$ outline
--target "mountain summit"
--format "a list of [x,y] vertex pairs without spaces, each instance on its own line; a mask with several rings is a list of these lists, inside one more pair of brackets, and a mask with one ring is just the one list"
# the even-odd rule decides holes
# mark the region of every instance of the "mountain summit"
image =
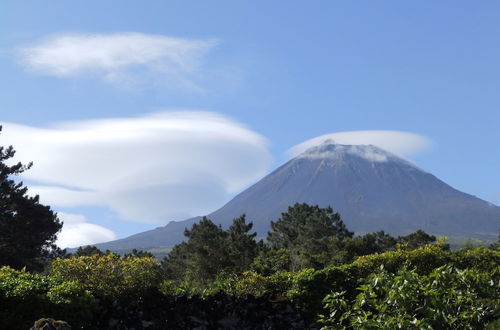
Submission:
[[[248,221],[253,221],[255,229],[260,236],[264,236],[270,228],[270,220],[276,221],[289,206],[299,202],[317,204],[322,207],[331,206],[339,213],[350,230],[361,233],[383,230],[394,235],[406,234],[421,229],[432,234],[452,236],[487,238],[495,238],[500,224],[500,207],[454,189],[431,174],[420,169],[412,163],[373,145],[342,145],[327,141],[322,144],[309,149],[289,161],[235,197],[221,208],[206,216],[224,227],[229,226],[234,218],[246,213]],[[175,245],[184,239],[183,231],[199,219],[199,217],[171,223],[163,227],[134,235],[124,239],[96,245],[102,249],[145,248]]]

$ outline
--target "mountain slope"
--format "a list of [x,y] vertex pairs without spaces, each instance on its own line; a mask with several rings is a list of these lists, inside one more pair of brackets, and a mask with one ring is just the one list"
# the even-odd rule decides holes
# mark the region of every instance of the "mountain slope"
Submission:
[[[281,213],[296,202],[303,202],[325,206],[331,205],[342,217],[349,229],[359,233],[383,230],[394,235],[404,234],[421,229],[433,234],[485,238],[495,238],[500,227],[500,207],[454,189],[431,174],[398,157],[372,145],[342,145],[327,143],[310,149],[280,167],[238,195],[220,209],[207,216],[224,227],[229,226],[233,218],[245,213],[260,236],[264,236],[269,229],[269,221],[278,219]],[[199,217],[179,222],[172,222],[164,227],[137,234],[125,239],[97,245],[101,248],[115,249],[125,247],[145,248],[161,246],[170,246],[181,241],[184,228],[190,227]]]

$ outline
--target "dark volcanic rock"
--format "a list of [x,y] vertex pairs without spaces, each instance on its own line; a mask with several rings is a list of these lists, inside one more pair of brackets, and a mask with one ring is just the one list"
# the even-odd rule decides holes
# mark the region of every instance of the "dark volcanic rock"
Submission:
[[143,298],[134,302],[101,302],[102,309],[96,316],[90,329],[96,330],[101,329],[121,330],[132,329],[227,329],[319,329],[320,327],[315,321],[315,315],[304,310],[297,310],[288,300],[274,301],[271,295],[265,295],[261,297],[255,297],[249,295],[238,297],[221,292],[203,299],[198,297],[176,296],[164,296],[156,292],[152,291]]

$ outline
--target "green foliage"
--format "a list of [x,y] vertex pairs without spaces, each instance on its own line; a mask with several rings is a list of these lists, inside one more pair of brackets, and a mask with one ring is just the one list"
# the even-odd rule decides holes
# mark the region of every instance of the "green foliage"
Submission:
[[491,250],[484,247],[477,247],[472,249],[463,249],[457,250],[454,254],[454,265],[459,268],[464,269],[469,268],[473,268],[485,272],[491,272],[500,265],[500,250]]
[[11,178],[29,169],[32,164],[24,165],[20,163],[10,166],[6,164],[16,154],[12,146],[5,148],[0,146],[0,265],[7,265],[17,269],[24,267],[35,270],[41,270],[46,260],[54,253],[58,254],[62,251],[55,246],[56,235],[62,227],[62,223],[58,219],[56,214],[49,207],[39,203],[39,196],[31,197],[27,195],[27,189],[22,182],[17,183]]
[[163,262],[163,266],[168,279],[177,281],[184,280],[189,282],[193,285],[202,285],[213,279],[220,270],[225,269],[229,266],[229,262],[227,250],[224,244],[227,234],[221,227],[216,225],[210,220],[205,217],[198,223],[195,223],[190,230],[185,229],[185,235],[189,240],[174,247],[170,255],[165,258]]
[[143,292],[149,288],[158,286],[160,281],[160,272],[159,267],[154,258],[148,257],[143,258],[129,257],[122,258],[112,253],[101,256],[97,255],[77,257],[73,257],[66,259],[57,259],[52,262],[50,273],[67,281],[76,281],[82,285],[96,296],[121,299],[131,299],[140,296]]
[[344,291],[352,292],[356,286],[357,280],[353,275],[352,271],[347,267],[339,267],[333,266],[321,270],[305,269],[297,273],[293,279],[293,285],[287,294],[293,302],[300,306],[304,307],[313,312],[320,312],[322,309],[322,299],[328,294],[333,291]]
[[400,268],[405,265],[411,268],[415,268],[418,273],[423,274],[429,273],[436,268],[446,264],[452,263],[454,259],[452,253],[438,245],[429,244],[412,250],[398,249],[394,251],[390,251],[380,254],[376,254],[358,257],[352,264],[353,266],[357,268],[359,276],[364,277],[380,268],[381,265],[390,272],[395,272]]
[[485,303],[485,299],[497,299],[500,294],[498,283],[493,281],[490,276],[471,270],[458,270],[448,266],[442,266],[432,271],[427,275],[420,275],[415,271],[404,268],[393,274],[384,270],[375,274],[371,274],[358,289],[359,293],[354,300],[346,297],[346,291],[337,291],[325,297],[324,302],[329,314],[320,316],[320,321],[327,325],[322,329],[476,329],[480,328],[493,317],[493,309]]
[[158,288],[159,292],[165,295],[170,296],[174,296],[186,294],[187,295],[201,295],[201,291],[197,288],[191,286],[185,282],[180,283],[168,280],[164,280],[159,284]]
[[289,272],[276,273],[270,276],[263,276],[254,272],[245,272],[239,280],[235,284],[235,294],[241,295],[246,294],[251,294],[255,296],[260,296],[266,293],[270,293],[276,296],[283,296],[292,286],[294,274]]
[[255,258],[250,266],[251,270],[262,275],[267,276],[280,272],[286,271],[291,268],[290,252],[286,249],[270,250],[272,249],[262,249],[258,256]]
[[210,220],[204,217],[199,223],[194,224],[190,230],[186,229],[185,234],[188,240],[175,246],[167,257],[162,261],[163,274],[165,278],[172,281],[189,283],[193,286],[206,287],[216,276],[221,271],[241,272],[248,269],[252,261],[258,253],[262,244],[255,241],[255,234],[248,234],[252,227],[252,223],[247,224],[244,214],[240,218],[233,219],[233,223],[227,231],[216,225]]
[[230,265],[233,271],[240,272],[247,270],[261,248],[255,239],[257,233],[249,234],[253,226],[251,222],[247,224],[245,215],[244,214],[240,217],[234,219],[232,224],[227,231],[227,237],[225,246],[227,250]]
[[489,248],[493,250],[500,251],[500,230],[499,232],[498,238],[497,242],[492,243]]
[[97,304],[94,297],[79,283],[74,281],[65,281],[50,288],[47,293],[47,297],[52,306],[51,310],[54,311],[50,314],[59,319],[63,319],[76,327],[80,324],[84,324],[84,322],[91,319],[95,310],[97,309]]
[[352,232],[348,231],[339,214],[333,212],[332,207],[320,208],[318,205],[312,206],[305,203],[300,204],[298,203],[288,208],[287,212],[282,213],[281,218],[275,222],[271,221],[271,225],[272,231],[268,233],[267,242],[272,249],[289,249],[291,257],[291,270],[295,270],[308,267],[318,268],[324,265],[317,261],[321,259],[321,255],[328,252],[328,242],[333,236],[341,239],[354,236]]
[[398,237],[397,242],[406,248],[410,250],[418,248],[428,244],[434,243],[436,241],[436,237],[432,235],[430,235],[421,230],[417,230],[417,231],[408,235]]
[[61,278],[28,273],[24,270],[19,271],[8,267],[1,267],[0,272],[0,329],[28,329],[34,321],[44,315],[49,315],[53,317],[66,320],[76,327],[82,326],[89,321],[96,306],[94,297],[79,284],[75,282],[65,282]]
[[89,246],[82,247],[78,247],[74,254],[70,255],[68,255],[68,257],[75,256],[73,257],[89,256],[96,255],[100,255],[100,256],[104,255],[104,252],[103,252],[99,249],[97,247],[88,245]]
[[154,258],[154,256],[151,252],[140,250],[134,249],[129,253],[124,254],[125,259],[126,258],[128,257],[145,258]]

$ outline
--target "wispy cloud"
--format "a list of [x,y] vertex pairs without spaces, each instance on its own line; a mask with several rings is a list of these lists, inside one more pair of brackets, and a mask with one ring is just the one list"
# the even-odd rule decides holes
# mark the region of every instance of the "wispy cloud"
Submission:
[[22,64],[28,69],[36,73],[61,77],[72,77],[87,74],[94,74],[111,83],[121,84],[130,82],[151,73],[160,74],[164,80],[169,81],[187,88],[201,88],[196,85],[196,76],[200,71],[203,60],[207,53],[219,42],[215,39],[199,40],[176,38],[166,36],[137,33],[117,33],[115,34],[65,34],[49,37],[31,45],[20,48],[18,53]]
[[289,156],[295,156],[312,147],[319,145],[328,140],[338,144],[351,145],[374,145],[378,147],[402,157],[410,157],[428,148],[431,144],[431,140],[423,136],[409,132],[380,130],[372,130],[368,131],[355,131],[332,133],[319,136],[308,140],[296,145],[288,150]]
[[185,112],[162,112],[134,118],[120,118],[62,123],[46,128],[39,128],[9,123],[4,124],[3,144],[12,144],[18,152],[15,158],[22,161],[34,161],[33,169],[25,173],[24,179],[30,182],[30,192],[40,194],[41,201],[56,207],[75,207],[85,205],[95,205],[108,207],[114,210],[122,219],[145,222],[165,223],[190,216],[207,214],[223,204],[230,195],[265,174],[271,161],[266,141],[263,137],[231,119],[215,113],[189,111]]
[[63,229],[58,235],[56,244],[62,248],[70,248],[87,245],[91,245],[116,239],[116,235],[110,230],[104,227],[94,224],[88,223],[86,218],[82,215],[60,212],[58,212],[58,216],[64,223]]

